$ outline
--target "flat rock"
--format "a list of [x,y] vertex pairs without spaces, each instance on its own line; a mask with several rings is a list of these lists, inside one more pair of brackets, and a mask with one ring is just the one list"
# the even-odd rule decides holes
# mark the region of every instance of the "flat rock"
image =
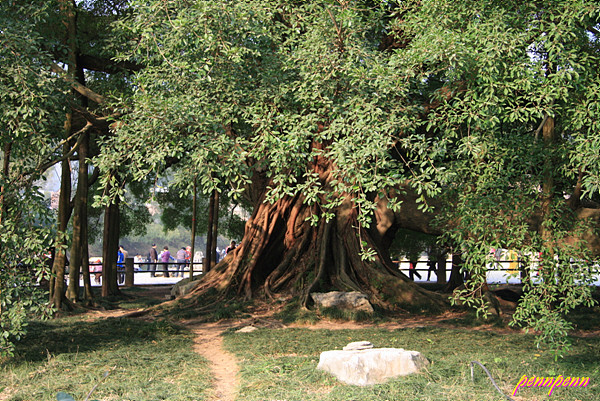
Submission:
[[362,311],[371,314],[374,312],[373,308],[365,294],[358,292],[348,292],[332,291],[334,292],[320,293],[311,293],[311,296],[316,304],[320,307],[329,308],[336,308],[340,309]]
[[321,352],[318,369],[331,373],[339,380],[347,384],[362,386],[382,383],[391,378],[416,373],[429,364],[428,360],[418,352],[394,348],[373,348],[358,350],[343,351],[338,350]]
[[368,349],[369,349],[373,348],[373,344],[371,342],[367,341],[360,341],[356,342],[352,342],[346,345],[343,349],[345,351]]
[[249,333],[257,330],[259,329],[253,326],[246,326],[236,331],[236,333]]

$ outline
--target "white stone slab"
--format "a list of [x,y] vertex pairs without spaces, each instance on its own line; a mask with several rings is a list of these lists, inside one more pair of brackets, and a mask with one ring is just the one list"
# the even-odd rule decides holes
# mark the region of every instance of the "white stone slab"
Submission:
[[391,378],[416,373],[429,364],[428,360],[418,352],[394,348],[375,348],[371,349],[348,351],[342,351],[338,350],[322,352],[317,369],[323,370],[332,374],[339,380],[347,384],[363,386],[382,383]]

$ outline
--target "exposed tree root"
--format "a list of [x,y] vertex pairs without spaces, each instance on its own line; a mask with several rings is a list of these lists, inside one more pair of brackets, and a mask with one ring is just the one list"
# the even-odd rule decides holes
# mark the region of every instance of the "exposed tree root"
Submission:
[[[321,221],[315,226],[310,224],[307,218],[318,212],[317,208],[305,205],[299,197],[286,197],[273,204],[261,203],[247,223],[244,238],[239,246],[203,277],[192,296],[199,296],[215,289],[217,302],[232,297],[241,297],[246,300],[256,297],[272,299],[279,295],[298,297],[304,307],[311,307],[310,292],[339,291],[359,291],[368,295],[372,303],[385,310],[412,309],[441,310],[447,304],[440,295],[424,290],[404,276],[392,263],[386,247],[382,244],[382,235],[374,230],[358,229],[357,211],[349,200],[338,208],[334,218],[329,221]],[[362,260],[361,255],[361,241],[376,252],[373,260]]]

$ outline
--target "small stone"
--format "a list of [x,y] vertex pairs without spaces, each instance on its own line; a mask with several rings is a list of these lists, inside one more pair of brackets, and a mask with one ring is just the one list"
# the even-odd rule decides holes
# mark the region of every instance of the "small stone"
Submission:
[[358,350],[369,349],[373,348],[373,344],[371,342],[367,341],[358,341],[356,342],[352,342],[348,344],[344,347],[343,348],[344,351],[349,351]]
[[257,330],[259,329],[253,326],[246,326],[236,331],[236,333],[249,333]]

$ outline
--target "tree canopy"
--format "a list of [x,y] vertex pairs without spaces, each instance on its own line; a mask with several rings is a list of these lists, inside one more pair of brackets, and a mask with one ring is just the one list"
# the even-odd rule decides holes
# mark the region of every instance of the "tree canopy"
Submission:
[[[541,315],[559,331],[568,326],[561,315],[577,304],[590,302],[588,287],[579,285],[593,279],[568,258],[589,260],[598,248],[586,224],[597,224],[596,202],[598,198],[598,7],[594,2],[576,1],[559,2],[438,1],[389,3],[364,1],[314,2],[133,2],[134,14],[121,25],[128,36],[137,38],[123,57],[146,65],[136,76],[136,91],[127,104],[131,109],[113,139],[121,149],[141,149],[113,156],[128,157],[136,175],[161,169],[169,156],[184,159],[192,166],[180,172],[198,174],[206,191],[223,184],[268,203],[299,195],[305,205],[318,205],[308,217],[315,224],[335,218],[336,212],[348,199],[356,212],[359,235],[378,221],[372,219],[380,202],[402,215],[402,191],[413,193],[420,208],[428,212],[438,198],[437,229],[456,252],[461,252],[472,277],[457,299],[470,303],[472,294],[483,292],[489,248],[517,249],[525,260],[542,251],[544,269],[535,285],[531,285],[517,317],[538,329]],[[361,241],[363,259],[381,252],[372,244]],[[253,193],[262,187],[263,199]],[[102,161],[114,160],[105,154]],[[593,219],[576,218],[584,214]]]
[[[201,281],[198,291],[216,287],[224,296],[291,293],[310,305],[310,291],[332,289],[365,291],[380,306],[387,309],[414,303],[443,305],[441,299],[411,283],[392,265],[388,249],[397,229],[404,228],[440,235],[440,244],[462,257],[468,278],[454,299],[485,311],[485,273],[490,249],[508,248],[521,254],[525,295],[515,315],[515,323],[542,330],[548,340],[564,335],[570,327],[564,315],[578,305],[592,303],[589,285],[596,273],[590,261],[600,253],[598,237],[600,181],[599,87],[599,6],[592,0],[543,1],[324,1],[302,2],[282,0],[228,2],[176,0],[104,1],[72,2],[78,17],[88,27],[79,33],[76,59],[86,78],[84,87],[102,95],[93,117],[71,102],[68,106],[93,125],[102,120],[92,164],[100,170],[105,205],[124,197],[124,182],[169,174],[173,188],[188,196],[195,180],[205,194],[223,190],[254,205],[241,245]],[[74,47],[40,28],[23,35],[8,26],[0,32],[20,49],[34,49],[22,60],[9,45],[1,45],[2,83],[11,102],[2,103],[4,119],[14,127],[23,109],[23,91],[33,91],[36,113],[57,116],[67,103],[47,95],[73,81],[62,79],[43,65],[72,63],[55,49]],[[61,133],[43,147],[51,150],[69,135]],[[50,14],[69,2],[46,1]],[[44,131],[58,124],[32,118]],[[33,62],[35,74],[22,75]],[[15,2],[7,2],[1,10],[8,12]]]

